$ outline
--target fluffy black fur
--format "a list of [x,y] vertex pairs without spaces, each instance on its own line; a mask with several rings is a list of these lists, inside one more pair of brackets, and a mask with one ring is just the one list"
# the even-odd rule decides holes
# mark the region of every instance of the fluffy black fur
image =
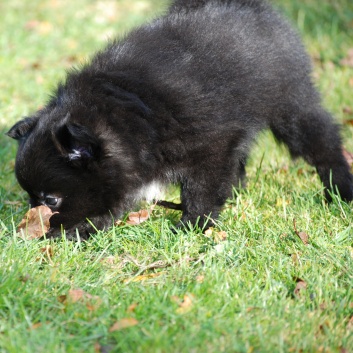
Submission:
[[343,199],[349,201],[353,199],[353,179],[342,153],[339,131],[330,114],[322,108],[319,95],[312,83],[310,61],[296,33],[266,2],[258,0],[175,0],[166,15],[133,31],[123,39],[112,42],[107,48],[94,56],[90,64],[77,71],[70,72],[46,107],[14,125],[7,134],[20,142],[16,162],[16,173],[19,183],[30,195],[32,205],[46,204],[59,213],[52,217],[50,235],[57,234],[63,224],[69,236],[77,229],[84,238],[92,230],[87,218],[98,228],[108,227],[137,201],[138,190],[155,181],[163,183],[181,183],[182,223],[208,225],[207,216],[217,217],[227,197],[231,196],[232,185],[238,185],[245,173],[245,166],[251,143],[261,129],[270,128],[277,139],[287,145],[293,157],[301,156],[316,168],[329,196],[328,190],[338,191]]

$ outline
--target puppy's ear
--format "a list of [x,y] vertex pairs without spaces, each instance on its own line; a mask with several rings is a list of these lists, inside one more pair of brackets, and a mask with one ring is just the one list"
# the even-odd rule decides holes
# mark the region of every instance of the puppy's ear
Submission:
[[10,137],[17,140],[20,140],[27,137],[31,132],[37,124],[38,118],[24,118],[24,119],[16,123],[6,134]]
[[101,151],[100,144],[98,139],[89,128],[76,123],[65,123],[65,124],[56,129],[53,135],[53,140],[56,147],[59,151],[73,166],[80,167],[85,167],[90,163],[98,159]]

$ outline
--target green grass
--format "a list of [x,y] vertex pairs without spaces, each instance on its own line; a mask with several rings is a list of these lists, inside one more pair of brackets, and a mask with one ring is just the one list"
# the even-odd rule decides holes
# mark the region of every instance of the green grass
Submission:
[[[151,219],[138,226],[119,226],[105,233],[99,232],[84,244],[65,241],[25,241],[14,236],[14,228],[27,209],[25,193],[18,187],[13,172],[16,145],[3,134],[15,121],[42,106],[56,82],[64,77],[66,69],[85,60],[96,50],[103,47],[107,37],[122,33],[161,12],[166,3],[162,1],[146,1],[38,0],[25,2],[13,0],[0,3],[2,18],[0,26],[0,208],[0,352],[260,352],[351,352],[353,345],[353,323],[348,323],[353,315],[353,208],[337,199],[330,205],[324,203],[320,181],[312,168],[300,160],[292,162],[284,147],[276,145],[270,134],[263,133],[254,148],[248,167],[248,187],[227,203],[218,222],[216,231],[226,231],[227,239],[220,242],[199,232],[173,233],[168,229],[179,213],[156,208]],[[326,106],[340,122],[353,117],[342,110],[352,106],[353,69],[339,64],[353,45],[353,5],[351,0],[329,1],[277,0],[278,4],[301,33],[315,65],[314,75]],[[138,323],[134,326],[110,332],[111,325],[124,318],[135,318]],[[342,132],[346,149],[353,151],[353,128],[343,124]],[[80,289],[93,296],[74,301],[70,299],[69,290]],[[305,232],[310,239],[305,246],[295,232],[294,221],[298,232]],[[299,278],[306,283],[306,288],[294,294]],[[184,295],[191,299],[191,304],[181,305]],[[158,260],[163,268],[150,268]],[[137,304],[134,310],[128,307]]]

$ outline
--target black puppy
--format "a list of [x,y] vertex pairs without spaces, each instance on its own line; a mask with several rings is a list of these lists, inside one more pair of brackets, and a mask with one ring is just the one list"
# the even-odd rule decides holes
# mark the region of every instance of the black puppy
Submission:
[[312,84],[310,61],[297,35],[283,19],[266,3],[260,0],[175,0],[166,15],[133,31],[122,40],[114,41],[104,50],[95,55],[90,64],[69,73],[65,83],[59,85],[55,94],[44,108],[14,125],[7,134],[20,142],[16,162],[16,175],[21,186],[29,193],[32,206],[43,204],[59,212],[51,218],[50,235],[58,234],[62,224],[69,235],[75,234],[76,228],[84,238],[92,230],[87,218],[99,229],[110,226],[113,218],[119,217],[144,195],[141,190],[154,183],[181,183],[182,224],[188,223],[208,226],[207,216],[216,217],[225,201],[231,194],[232,184],[238,185],[245,173],[245,165],[251,143],[261,129],[270,128],[277,139],[287,145],[293,157],[301,156],[309,163],[315,166],[329,196],[329,190],[339,193],[343,199],[349,201],[353,199],[353,179],[343,155],[338,129],[329,113],[322,108],[319,95]]

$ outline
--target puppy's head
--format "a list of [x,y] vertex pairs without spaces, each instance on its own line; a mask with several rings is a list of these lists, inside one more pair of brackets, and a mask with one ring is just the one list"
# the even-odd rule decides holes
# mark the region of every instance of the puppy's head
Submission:
[[63,225],[71,227],[86,218],[101,214],[109,209],[105,197],[104,182],[101,178],[99,167],[102,157],[102,145],[100,140],[90,128],[72,121],[69,113],[56,108],[42,110],[34,117],[26,118],[18,122],[9,130],[8,135],[19,141],[19,146],[16,161],[15,172],[20,185],[29,193],[31,207],[46,205],[59,214],[53,218],[56,222],[55,226]]
[[145,136],[148,126],[144,117],[151,112],[137,95],[121,87],[121,84],[135,86],[127,75],[113,75],[92,73],[88,70],[78,73],[74,73],[68,77],[65,86],[59,86],[58,91],[46,107],[31,117],[21,120],[9,130],[8,135],[19,142],[15,171],[20,185],[29,193],[31,206],[44,205],[59,213],[51,217],[51,226],[56,227],[74,227],[83,221],[112,213],[116,216],[120,216],[127,199],[128,189],[134,189],[134,177],[138,163],[138,152],[137,136]]

